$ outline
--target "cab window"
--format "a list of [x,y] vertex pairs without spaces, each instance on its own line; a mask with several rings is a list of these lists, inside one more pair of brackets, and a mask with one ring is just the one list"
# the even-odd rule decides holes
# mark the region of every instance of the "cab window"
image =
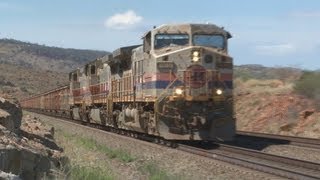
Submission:
[[181,46],[188,45],[189,43],[189,38],[188,34],[157,34],[155,37],[155,46],[154,44],[155,49],[159,49],[164,47],[173,46]]
[[219,48],[223,49],[225,45],[225,40],[223,35],[219,35],[197,34],[195,35],[193,35],[193,44],[196,46],[203,46]]

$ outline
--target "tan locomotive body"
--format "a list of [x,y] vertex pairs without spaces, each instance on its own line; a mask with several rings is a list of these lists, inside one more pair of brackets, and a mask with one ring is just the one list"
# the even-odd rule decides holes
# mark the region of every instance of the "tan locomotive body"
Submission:
[[[143,45],[124,47],[118,49],[111,54],[96,60],[70,73],[70,80],[68,102],[69,111],[65,111],[65,114],[70,114],[72,118],[83,121],[94,122],[108,126],[149,134],[171,140],[231,140],[235,133],[235,121],[233,109],[232,81],[233,65],[233,60],[228,54],[228,40],[232,36],[222,28],[211,24],[176,24],[172,25],[165,25],[152,29],[143,36]],[[31,97],[21,103],[26,107],[31,107],[27,104]]]

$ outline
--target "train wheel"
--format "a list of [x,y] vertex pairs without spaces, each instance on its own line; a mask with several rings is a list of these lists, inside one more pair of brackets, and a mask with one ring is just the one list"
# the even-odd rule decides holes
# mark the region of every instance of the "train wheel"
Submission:
[[73,111],[71,109],[70,113],[70,117],[73,121],[74,119],[75,121]]
[[89,114],[86,112],[82,112],[78,114],[80,114],[80,119],[85,122],[90,122]]
[[160,142],[161,141],[157,138],[155,138],[154,141],[154,143],[159,144]]
[[121,111],[117,110],[116,109],[113,113],[112,119],[112,123],[113,127],[118,128],[119,128],[118,123],[118,121],[119,115]]
[[173,148],[177,148],[178,146],[178,144],[174,141],[170,141],[169,144],[169,146]]
[[86,111],[85,116],[86,122],[90,122],[89,112],[88,114]]
[[101,124],[105,126],[106,125],[106,121],[107,117],[104,111],[100,109],[99,112],[100,112],[100,116]]

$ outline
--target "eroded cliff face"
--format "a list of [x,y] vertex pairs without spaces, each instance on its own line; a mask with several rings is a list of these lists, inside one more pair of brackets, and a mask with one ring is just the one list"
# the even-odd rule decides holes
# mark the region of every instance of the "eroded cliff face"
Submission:
[[46,177],[50,178],[56,176],[55,172],[60,172],[62,168],[66,168],[66,164],[68,164],[68,158],[61,155],[62,149],[54,142],[53,137],[54,129],[49,129],[36,119],[33,119],[26,115],[22,118],[22,111],[18,103],[13,100],[8,100],[0,97],[0,178],[9,179],[42,179]]

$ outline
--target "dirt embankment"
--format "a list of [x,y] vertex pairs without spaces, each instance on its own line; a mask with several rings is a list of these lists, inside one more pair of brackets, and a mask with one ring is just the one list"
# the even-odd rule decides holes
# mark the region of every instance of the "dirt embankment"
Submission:
[[13,100],[8,100],[0,97],[0,172],[0,179],[42,179],[46,177],[56,177],[57,173],[61,173],[60,168],[68,162],[68,158],[61,156],[62,149],[54,142],[53,137],[54,129],[47,129],[38,121],[27,116],[22,119],[22,111],[18,104]]
[[320,107],[318,107],[317,102],[297,94],[293,93],[291,85],[282,83],[278,80],[268,82],[264,81],[254,82],[256,83],[249,82],[237,89],[235,96],[235,100],[237,123],[238,130],[261,132],[288,135],[320,138]]

